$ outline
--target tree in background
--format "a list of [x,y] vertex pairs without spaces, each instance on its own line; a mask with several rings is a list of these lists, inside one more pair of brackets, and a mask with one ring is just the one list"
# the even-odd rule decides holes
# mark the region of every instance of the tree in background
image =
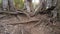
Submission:
[[14,3],[17,10],[22,9],[24,6],[24,0],[14,0]]
[[0,8],[2,4],[2,0],[0,0]]

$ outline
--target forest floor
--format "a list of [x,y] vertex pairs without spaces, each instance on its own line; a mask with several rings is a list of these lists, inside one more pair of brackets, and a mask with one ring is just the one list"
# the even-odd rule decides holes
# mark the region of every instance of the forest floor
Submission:
[[50,19],[47,14],[39,14],[35,16],[31,17],[30,18],[23,14],[14,15],[8,14],[0,14],[0,34],[60,34],[60,22],[57,21],[53,23],[50,22]]

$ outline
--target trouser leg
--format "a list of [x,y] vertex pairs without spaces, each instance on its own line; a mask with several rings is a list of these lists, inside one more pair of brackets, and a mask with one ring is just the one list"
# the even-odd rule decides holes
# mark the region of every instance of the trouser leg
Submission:
[[10,11],[15,11],[14,2],[14,0],[8,0],[9,4],[9,7]]
[[57,12],[58,11],[54,10],[50,12],[52,13],[51,23],[52,21],[54,23],[57,19]]
[[2,0],[2,6],[3,10],[6,10],[8,7],[8,0]]

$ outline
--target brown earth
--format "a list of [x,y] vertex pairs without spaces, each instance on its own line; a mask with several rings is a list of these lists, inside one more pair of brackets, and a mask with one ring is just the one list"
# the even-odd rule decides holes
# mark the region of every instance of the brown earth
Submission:
[[[47,17],[47,15],[40,15],[40,14],[36,16],[29,18],[25,15],[21,16],[23,15],[18,15],[18,17],[14,16],[16,15],[4,14],[0,14],[0,34],[60,34],[60,22],[56,21],[57,22],[52,23],[48,20],[51,18]],[[59,14],[59,18],[58,18],[60,21],[60,0],[58,0],[58,3],[57,10]]]
[[[33,17],[28,18],[27,16],[23,14],[17,15],[4,14],[0,14],[0,18],[1,16],[0,21],[0,34],[60,34],[60,22],[57,21],[53,23],[50,22],[50,19],[47,14],[39,14]],[[2,18],[2,16],[3,16],[3,17]]]

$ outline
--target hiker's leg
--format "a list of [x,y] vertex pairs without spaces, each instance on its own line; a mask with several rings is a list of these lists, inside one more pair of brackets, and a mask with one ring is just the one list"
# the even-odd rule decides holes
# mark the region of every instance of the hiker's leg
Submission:
[[2,0],[2,8],[3,10],[7,10],[8,6],[8,0]]

